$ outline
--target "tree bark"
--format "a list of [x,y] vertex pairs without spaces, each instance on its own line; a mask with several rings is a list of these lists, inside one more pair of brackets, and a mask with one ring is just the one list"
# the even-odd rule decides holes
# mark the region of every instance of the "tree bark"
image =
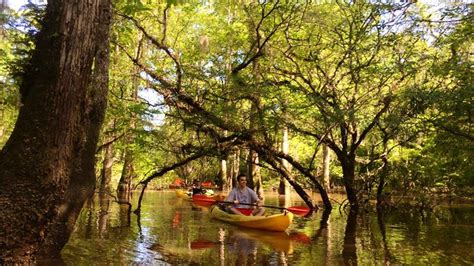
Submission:
[[44,242],[39,251],[40,256],[49,257],[53,254],[58,255],[62,248],[67,242],[72,232],[77,218],[86,200],[93,195],[96,181],[95,170],[96,159],[95,157],[101,126],[104,120],[107,103],[108,84],[109,78],[108,72],[109,64],[109,30],[111,17],[110,8],[110,0],[101,0],[100,6],[99,23],[97,27],[97,40],[94,67],[84,107],[85,113],[81,123],[85,131],[86,137],[84,147],[75,159],[71,179],[58,215],[49,226],[49,230],[51,233],[46,236]]
[[329,147],[325,144],[323,144],[323,164],[322,168],[323,172],[323,185],[324,189],[328,192],[330,191],[330,163],[331,159],[330,155],[330,151]]
[[383,164],[379,179],[377,190],[377,202],[376,204],[377,208],[380,208],[384,206],[386,202],[385,203],[385,198],[383,194],[383,190],[386,183],[385,178],[388,176],[389,170],[388,160],[386,156],[383,156],[382,159]]
[[223,183],[223,188],[227,186],[228,174],[227,160],[227,156],[223,155],[223,156],[220,161],[220,168],[219,177],[221,181],[222,185]]
[[[247,174],[248,186],[253,189],[262,199],[264,196],[262,183],[259,163],[259,156],[258,152],[249,147],[249,151],[247,159],[248,172]],[[258,98],[253,101],[251,109],[250,114],[251,115],[249,129],[255,130],[259,128],[258,123],[258,119],[255,118],[258,116],[258,107],[256,102],[259,102]]]
[[117,189],[117,197],[122,201],[124,201],[129,202],[130,198],[131,191],[131,183],[134,175],[133,160],[133,156],[131,150],[127,148],[125,152],[123,168],[122,169],[121,177],[118,184]]
[[[79,180],[79,175],[76,175],[78,164],[91,166],[90,146],[95,146],[97,138],[92,129],[101,124],[100,118],[92,122],[94,113],[100,115],[104,107],[98,104],[94,112],[87,110],[88,88],[97,42],[96,33],[99,25],[106,21],[99,21],[99,0],[83,1],[66,1],[49,1],[44,19],[42,23],[43,27],[36,40],[36,47],[31,60],[30,68],[26,71],[20,88],[22,103],[17,122],[10,138],[0,153],[0,213],[0,264],[26,264],[35,262],[37,254],[43,250],[56,251],[60,250],[69,237],[71,225],[75,222],[78,212],[69,210],[83,207],[83,199],[93,187],[93,182]],[[58,223],[62,224],[62,228],[68,228],[60,239],[53,225]],[[79,198],[71,200],[71,192],[78,187],[84,188],[76,192],[83,195]],[[109,4],[103,9],[109,11]],[[84,127],[85,122],[89,125]]]
[[105,148],[104,158],[102,163],[101,176],[100,187],[99,189],[101,193],[108,193],[112,190],[110,188],[110,184],[112,177],[113,155],[113,144],[109,143]]
[[358,212],[354,210],[351,210],[348,215],[346,225],[344,236],[344,240],[342,253],[342,257],[345,265],[357,265],[357,249],[356,240],[357,222],[357,218]]
[[346,191],[348,200],[350,205],[352,209],[357,210],[359,206],[359,203],[356,190],[354,183],[355,177],[355,156],[353,155],[347,155],[338,159],[340,160],[343,173],[343,181]]
[[248,163],[248,173],[247,175],[249,183],[248,186],[256,191],[259,196],[263,196],[262,190],[263,191],[261,180],[259,162],[259,156],[257,152],[253,150],[250,149],[249,151],[247,165]]
[[[285,195],[288,199],[290,196],[290,187],[288,181],[283,177],[281,177],[280,180],[279,187],[278,191],[280,195]],[[282,153],[287,154],[288,154],[289,150],[288,130],[288,126],[284,126],[282,132],[283,133],[282,140]],[[290,175],[291,172],[290,165],[287,160],[283,159],[282,160],[282,164],[283,166]]]
[[229,192],[235,184],[233,183],[239,173],[240,167],[240,150],[237,146],[232,152],[230,157],[229,155],[230,166],[229,173],[226,180],[224,180],[222,190],[226,192]]

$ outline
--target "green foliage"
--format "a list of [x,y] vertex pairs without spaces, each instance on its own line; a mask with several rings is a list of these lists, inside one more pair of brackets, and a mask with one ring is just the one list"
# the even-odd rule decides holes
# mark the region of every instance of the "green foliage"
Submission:
[[[117,138],[113,145],[117,162],[116,179],[126,153],[133,153],[136,183],[154,171],[177,162],[197,151],[212,148],[213,154],[169,173],[161,179],[166,183],[177,177],[189,179],[214,180],[219,175],[219,160],[231,150],[221,147],[216,137],[209,134],[212,130],[223,134],[241,136],[251,132],[256,140],[279,150],[282,136],[281,127],[290,127],[290,155],[313,174],[321,164],[321,141],[337,152],[330,169],[335,184],[342,184],[342,161],[348,158],[355,160],[356,184],[374,188],[384,166],[382,160],[386,156],[390,170],[387,189],[398,192],[408,189],[422,193],[434,188],[441,190],[473,186],[472,95],[472,5],[449,5],[437,14],[421,3],[412,4],[365,1],[342,2],[322,1],[302,3],[261,1],[240,2],[230,1],[115,1],[116,14],[112,31],[109,100],[106,120],[102,135],[102,144]],[[32,48],[32,41],[41,13],[34,9],[26,9],[15,23],[1,29],[6,42],[0,44],[2,123],[10,131],[17,111],[20,76]],[[209,113],[205,114],[178,108],[183,102],[181,95],[187,96]],[[272,169],[262,169],[265,186],[275,186],[280,178]],[[296,180],[306,187],[313,187],[308,179],[293,169]],[[0,139],[0,145],[6,140],[5,134]]]
[[[403,174],[394,174],[390,180],[392,187],[414,181],[419,186],[428,187],[448,184],[449,176],[462,176],[459,180],[468,180],[469,171],[454,171],[453,167],[466,170],[470,165],[463,160],[469,153],[451,153],[451,160],[443,160],[433,163],[426,159],[448,154],[439,147],[447,147],[446,136],[435,134],[430,124],[420,122],[433,117],[434,111],[444,114],[445,122],[469,110],[468,61],[464,67],[450,58],[449,77],[440,69],[447,69],[446,65],[434,65],[447,60],[438,60],[449,55],[449,50],[439,49],[425,34],[429,28],[416,20],[429,18],[428,11],[423,5],[409,6],[394,4],[373,4],[361,2],[350,4],[323,3],[319,4],[279,4],[268,19],[258,20],[260,13],[274,7],[269,3],[248,5],[221,3],[193,5],[187,2],[160,4],[148,4],[145,9],[140,2],[130,2],[123,7],[124,13],[133,15],[155,40],[161,41],[178,55],[183,77],[181,85],[185,92],[212,113],[221,117],[223,121],[249,127],[252,94],[259,97],[259,127],[263,134],[256,136],[277,145],[281,136],[279,128],[285,124],[292,126],[290,154],[307,167],[315,169],[321,154],[315,149],[324,134],[341,150],[346,146],[354,150],[361,179],[365,179],[363,172],[368,171],[375,178],[381,165],[380,156],[389,152],[390,166]],[[183,123],[182,127],[175,125],[173,132],[181,132],[180,139],[169,138],[161,145],[169,151],[183,145],[201,146],[211,141],[198,132],[188,134],[187,129],[210,124],[200,116],[181,112],[171,109],[161,109],[167,116],[163,125],[147,124],[159,132],[172,123]],[[171,81],[176,81],[176,64],[165,51],[154,45],[148,45],[140,59],[159,76]],[[230,75],[229,70],[248,59],[255,50],[255,33],[264,38],[273,33],[259,60],[260,73],[258,78],[249,66],[235,75]],[[124,20],[117,24],[117,41],[127,49],[135,47],[137,31],[131,23]],[[449,47],[448,40],[460,47],[469,47],[460,42],[468,31],[469,22],[464,24],[443,42],[438,42],[439,47]],[[454,85],[453,80],[464,81],[464,89],[446,95],[446,90],[436,92],[432,90],[440,85],[440,81]],[[201,176],[216,175],[217,161],[209,163],[200,162],[201,167],[190,167]],[[144,124],[151,119],[145,114],[151,110],[146,105],[133,107],[126,103],[126,109],[140,116]],[[279,177],[271,171],[264,172],[264,181],[269,184]],[[339,162],[334,162],[332,172],[335,177],[342,176]],[[164,8],[168,8],[165,37],[162,17]],[[368,130],[364,139],[357,139],[363,130]],[[306,179],[296,173],[297,179],[304,183]],[[387,101],[392,103],[382,112]],[[451,103],[439,99],[454,99]],[[124,128],[130,123],[124,120]],[[286,26],[278,28],[279,22]],[[251,32],[256,26],[259,31]],[[374,120],[380,111],[380,118]]]
[[2,14],[2,24],[0,30],[0,88],[0,147],[3,147],[13,129],[18,113],[20,102],[20,98],[19,87],[22,81],[23,74],[30,60],[31,55],[34,48],[34,38],[40,27],[39,22],[44,12],[44,6],[31,4],[26,4],[18,14],[10,10]]

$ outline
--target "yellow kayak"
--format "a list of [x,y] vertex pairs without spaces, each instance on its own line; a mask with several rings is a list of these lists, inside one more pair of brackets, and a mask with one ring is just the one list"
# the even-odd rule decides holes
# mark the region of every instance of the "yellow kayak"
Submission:
[[175,193],[178,198],[186,199],[190,200],[191,199],[191,195],[187,191],[179,189],[175,190]]
[[[192,200],[191,192],[184,190],[180,189],[176,189],[175,192],[176,196],[179,198],[187,200]],[[227,195],[219,193],[218,194],[210,195],[205,195],[201,194],[199,195],[202,200],[203,197],[207,199],[211,199],[214,201],[221,201],[225,199]]]
[[212,206],[210,210],[211,217],[226,222],[236,225],[244,227],[266,230],[277,231],[284,231],[291,225],[293,218],[293,213],[284,211],[284,213],[267,216],[250,216],[238,215],[230,214],[220,209],[216,206]]

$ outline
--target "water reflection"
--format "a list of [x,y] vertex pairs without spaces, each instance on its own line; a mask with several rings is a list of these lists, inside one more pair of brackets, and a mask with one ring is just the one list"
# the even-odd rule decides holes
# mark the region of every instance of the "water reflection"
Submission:
[[382,235],[382,239],[384,254],[384,264],[386,265],[390,264],[394,262],[394,259],[390,252],[387,242],[386,230],[384,218],[384,213],[381,208],[377,208],[377,219],[381,235]]
[[[229,261],[235,262],[236,265],[252,265],[256,264],[264,259],[266,260],[271,259],[275,260],[281,265],[287,265],[287,257],[292,254],[294,250],[293,247],[294,238],[285,232],[268,232],[249,229],[243,229],[233,228],[229,229],[219,228],[219,256],[221,265],[228,265]],[[209,245],[209,242],[201,242],[201,245]],[[295,233],[294,237],[298,237]]]
[[[308,217],[295,216],[293,224],[286,233],[275,233],[245,229],[218,221],[210,218],[206,208],[193,206],[189,202],[177,200],[173,192],[145,193],[140,217],[133,214],[130,220],[128,205],[118,204],[115,200],[96,195],[95,199],[88,201],[77,222],[74,232],[62,253],[63,262],[68,265],[118,265],[141,264],[151,265],[162,264],[195,264],[218,265],[249,264],[266,265],[270,264],[289,265],[336,265],[340,264],[353,265],[394,264],[471,264],[474,259],[471,250],[474,243],[472,220],[457,216],[473,217],[474,209],[445,211],[424,219],[406,210],[399,213],[366,213],[362,214],[333,212],[317,212]],[[266,195],[266,204],[278,207],[278,195]],[[293,200],[287,207],[302,204]],[[131,202],[136,206],[136,196]]]
[[227,240],[225,245],[229,251],[237,255],[236,265],[245,265],[247,264],[252,265],[256,262],[257,250],[257,241],[249,237],[244,234],[238,234],[234,233],[228,236],[226,240]]
[[85,235],[84,235],[86,239],[91,239],[92,237],[93,229],[93,225],[94,207],[94,197],[91,197],[91,198],[87,200],[86,205],[87,206],[83,211],[83,212],[87,218],[86,217],[85,231]]
[[357,217],[358,211],[351,210],[347,217],[346,227],[344,237],[344,243],[342,253],[343,260],[345,265],[357,265],[357,254],[356,239],[357,221]]
[[98,224],[99,231],[98,229],[99,237],[103,238],[106,233],[108,220],[110,201],[110,197],[105,193],[99,193],[99,209],[100,207]]
[[[228,238],[228,242],[234,244],[239,244],[239,242],[250,244],[248,246],[249,252],[254,250],[252,249],[258,244],[267,246],[272,249],[276,251],[283,252],[287,254],[293,254],[293,246],[291,237],[285,232],[268,232],[255,230],[245,229],[239,229],[231,232]],[[242,249],[246,248],[245,244],[242,248]]]

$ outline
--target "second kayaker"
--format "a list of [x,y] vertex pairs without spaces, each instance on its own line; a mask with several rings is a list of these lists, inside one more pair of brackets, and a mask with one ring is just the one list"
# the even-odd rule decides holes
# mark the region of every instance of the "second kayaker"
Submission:
[[197,179],[196,178],[193,182],[193,183],[192,187],[190,191],[191,191],[191,196],[198,194],[206,194],[206,190],[201,187],[201,182]]
[[[243,213],[247,210],[254,216],[260,216],[264,214],[265,210],[261,205],[261,201],[255,191],[248,187],[247,186],[247,177],[243,174],[239,174],[237,177],[238,184],[237,187],[234,187],[226,199],[226,201],[235,203],[227,209],[232,213],[242,215],[246,215]],[[256,204],[254,205],[242,205],[244,204]]]

